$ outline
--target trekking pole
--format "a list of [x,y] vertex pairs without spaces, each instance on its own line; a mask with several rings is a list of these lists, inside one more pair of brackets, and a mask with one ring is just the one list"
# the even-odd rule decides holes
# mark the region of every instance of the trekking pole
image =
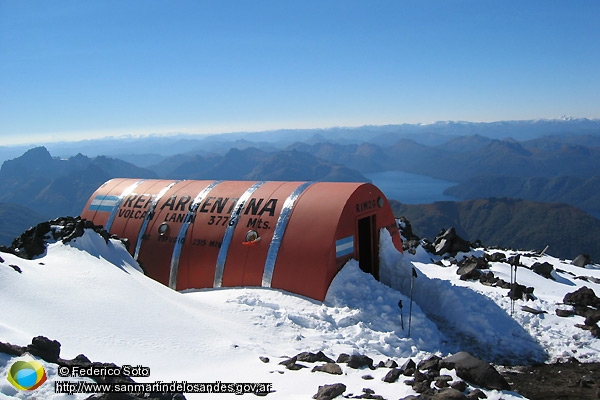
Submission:
[[[516,289],[517,283],[517,266],[515,263],[514,268],[514,286]],[[515,304],[515,300],[513,298],[512,303],[511,316],[513,315],[514,311]]]
[[[515,285],[514,284],[515,280],[514,278],[513,268],[515,268],[515,270],[514,272],[516,272],[516,267],[512,267],[514,266],[512,264],[510,268],[511,270],[511,280],[510,284],[511,290],[515,291],[514,290]],[[512,291],[513,295],[510,296],[511,300],[511,317],[513,316],[514,310],[514,301],[513,296],[514,298],[514,291],[513,293]]]
[[401,326],[402,330],[404,330],[403,315],[403,307],[402,300],[399,300],[398,305],[399,309],[400,307]]
[[408,333],[408,337],[410,337],[411,326],[412,312],[413,296],[414,280],[417,276],[417,274],[415,269],[413,266],[412,271],[411,279],[410,294],[410,299],[409,314]]

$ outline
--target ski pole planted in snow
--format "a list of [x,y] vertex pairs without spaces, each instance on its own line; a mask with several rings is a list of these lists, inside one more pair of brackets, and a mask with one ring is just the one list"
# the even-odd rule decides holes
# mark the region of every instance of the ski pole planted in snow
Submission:
[[417,276],[416,270],[413,266],[412,271],[411,279],[410,292],[410,301],[409,314],[408,333],[408,337],[410,337],[411,324],[412,312],[413,297],[414,279],[418,277]]

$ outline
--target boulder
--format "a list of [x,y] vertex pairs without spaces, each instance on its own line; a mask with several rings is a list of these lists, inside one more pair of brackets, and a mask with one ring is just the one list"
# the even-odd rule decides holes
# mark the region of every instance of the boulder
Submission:
[[453,380],[452,376],[448,375],[440,375],[434,379],[434,383],[436,387],[441,388],[449,387],[449,383]]
[[32,259],[43,254],[46,250],[46,244],[51,240],[61,240],[65,243],[69,242],[84,234],[85,229],[91,229],[98,233],[107,241],[112,237],[102,226],[94,225],[92,221],[86,220],[79,217],[62,217],[40,223],[34,227],[31,227],[18,237],[14,239],[10,247],[1,246],[0,251],[7,252],[26,259]]
[[49,362],[54,363],[58,361],[60,354],[60,349],[61,345],[58,341],[49,339],[44,336],[37,336],[32,339],[32,343],[26,347],[26,351],[33,355],[41,358]]
[[575,315],[575,311],[571,310],[556,309],[555,311],[557,316],[562,317],[570,317],[574,315]]
[[430,398],[433,400],[466,400],[467,398],[463,393],[453,388],[444,388],[435,394]]
[[546,277],[544,278],[555,280],[555,279],[551,274],[554,269],[553,265],[547,262],[542,263],[536,262],[531,267],[532,271],[541,276]]
[[435,250],[433,254],[439,255],[448,254],[454,256],[459,252],[467,252],[471,250],[470,243],[459,236],[456,232],[454,227],[450,227],[450,228],[442,232],[434,239],[433,246]]
[[493,273],[492,271],[487,271],[489,272],[482,273],[479,278],[480,283],[485,284],[483,285],[491,286],[495,285],[499,282],[500,278],[496,277]]
[[317,362],[321,362],[334,363],[334,360],[333,360],[325,355],[322,351],[317,352],[319,353],[304,352],[300,353],[296,356],[297,361],[309,362],[312,363]]
[[591,257],[587,254],[580,254],[572,261],[572,265],[574,265],[580,267],[584,267],[589,264],[591,264]]
[[405,376],[409,376],[413,375],[416,370],[416,366],[415,362],[411,359],[409,359],[400,367],[401,373]]
[[349,361],[350,357],[350,355],[345,353],[341,353],[338,357],[336,361],[336,363],[346,363]]
[[319,386],[317,393],[313,397],[314,399],[319,400],[330,400],[335,398],[345,392],[346,388],[345,384],[340,383],[331,384],[322,386]]
[[597,308],[600,308],[600,298],[597,297],[594,291],[586,286],[584,286],[574,292],[567,293],[563,299],[563,303],[570,305],[577,306],[589,306]]
[[487,254],[487,253],[484,255],[487,261],[488,260],[490,262],[506,262],[507,260],[506,256],[504,253],[500,252],[495,252],[491,254]]
[[454,368],[458,377],[466,381],[481,387],[494,390],[510,390],[510,386],[506,380],[498,372],[493,366],[486,362],[477,358],[467,352],[460,352],[445,358],[441,362],[441,366],[450,369]]
[[386,374],[384,378],[382,378],[383,381],[388,383],[392,383],[397,381],[399,377],[402,373],[401,369],[397,368],[393,368]]
[[420,243],[420,238],[414,234],[412,227],[409,221],[402,215],[397,221],[400,233],[403,239],[402,242],[404,251],[407,251],[412,254],[416,254],[416,249]]
[[380,362],[381,366],[381,367],[390,368],[397,368],[398,366],[397,362],[394,360],[389,359],[384,362]]
[[369,367],[367,368],[373,369],[373,361],[370,357],[363,355],[351,355],[347,362],[348,367],[355,369],[359,369],[365,367]]
[[312,370],[312,372],[323,372],[336,375],[342,375],[343,373],[341,368],[338,364],[330,362],[324,364],[319,366],[315,366]]
[[4,353],[13,356],[20,356],[24,354],[26,350],[25,351],[25,347],[20,346],[7,343],[0,342],[0,353]]
[[431,356],[431,357],[426,360],[421,361],[417,366],[418,371],[429,370],[435,370],[439,371],[440,369],[440,365],[441,357],[434,355]]
[[487,398],[487,395],[482,391],[478,388],[474,388],[476,389],[471,390],[467,397],[467,399],[472,400],[479,399],[483,399]]
[[466,382],[462,380],[459,380],[454,382],[449,386],[461,392],[464,392],[467,388],[467,384]]
[[501,285],[500,283],[505,281],[500,280],[497,284],[497,286],[505,287],[510,289],[507,296],[513,300],[535,300],[535,296],[533,295],[534,289],[533,287],[527,287],[523,285],[516,283],[510,284],[506,282],[506,285]]

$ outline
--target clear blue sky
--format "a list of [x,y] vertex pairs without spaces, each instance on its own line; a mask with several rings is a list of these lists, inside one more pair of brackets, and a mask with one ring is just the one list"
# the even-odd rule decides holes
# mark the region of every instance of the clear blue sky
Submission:
[[426,123],[443,120],[486,121],[555,118],[565,115],[600,119],[600,0],[557,1],[553,0],[417,0],[313,1],[87,0],[0,0],[0,144],[80,139],[110,135],[185,132],[193,133],[405,123]]

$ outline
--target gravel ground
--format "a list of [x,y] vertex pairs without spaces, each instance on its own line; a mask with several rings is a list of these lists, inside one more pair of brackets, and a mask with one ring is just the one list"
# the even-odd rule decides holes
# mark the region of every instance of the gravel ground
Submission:
[[576,361],[561,363],[499,368],[499,371],[511,385],[512,390],[532,400],[567,400],[600,399],[600,363],[580,363]]

